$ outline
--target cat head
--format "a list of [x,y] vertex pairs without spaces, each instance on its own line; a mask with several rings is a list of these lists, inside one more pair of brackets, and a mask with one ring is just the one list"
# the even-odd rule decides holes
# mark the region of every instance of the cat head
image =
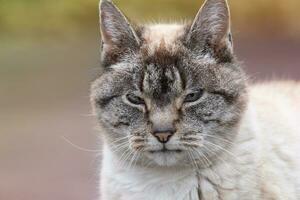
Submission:
[[128,20],[112,2],[103,0],[100,4],[102,44],[101,58],[103,73],[91,86],[91,101],[99,123],[104,130],[103,135],[107,147],[123,161],[141,165],[164,166],[185,166],[204,167],[213,163],[215,157],[220,155],[230,145],[236,134],[247,103],[246,83],[244,73],[234,57],[232,41],[230,30],[230,15],[227,0],[207,0],[204,4],[191,24],[165,24],[134,26],[130,24]]

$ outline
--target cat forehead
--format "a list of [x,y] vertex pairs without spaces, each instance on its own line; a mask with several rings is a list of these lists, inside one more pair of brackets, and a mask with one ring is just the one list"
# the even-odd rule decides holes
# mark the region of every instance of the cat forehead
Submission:
[[154,25],[149,25],[145,27],[143,32],[142,33],[143,46],[147,48],[149,52],[149,53],[153,53],[162,46],[163,46],[168,49],[171,50],[177,42],[185,33],[185,26],[180,24],[158,24]]
[[[141,28],[140,34],[141,44],[138,51],[129,51],[129,53],[125,53],[125,55],[121,62],[118,62],[111,66],[112,69],[121,70],[121,71],[128,67],[130,68],[135,67],[134,62],[137,65],[141,65],[153,64],[158,65],[162,67],[166,67],[169,65],[174,65],[175,62],[184,58],[184,54],[190,54],[189,57],[191,57],[191,54],[186,52],[188,51],[184,44],[184,39],[188,29],[190,25],[182,24],[156,24],[152,25],[146,25]],[[193,57],[196,60],[200,63],[209,63],[213,64],[216,60],[212,58],[212,57],[209,53],[203,54],[200,52],[195,53]]]

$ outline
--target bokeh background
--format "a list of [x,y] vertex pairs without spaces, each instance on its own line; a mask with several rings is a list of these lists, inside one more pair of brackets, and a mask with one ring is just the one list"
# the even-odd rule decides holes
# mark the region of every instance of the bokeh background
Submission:
[[[100,164],[99,159],[101,155],[98,134],[94,127],[96,123],[90,114],[89,97],[89,84],[99,73],[99,48],[100,40],[98,24],[98,0],[0,0],[0,200],[85,200],[97,198],[98,168]],[[229,0],[232,12],[233,30],[235,41],[235,50],[239,58],[244,64],[253,82],[264,80],[285,79],[300,80],[300,0]],[[192,20],[202,2],[201,0],[115,0],[115,2],[132,20],[140,23],[157,21]]]

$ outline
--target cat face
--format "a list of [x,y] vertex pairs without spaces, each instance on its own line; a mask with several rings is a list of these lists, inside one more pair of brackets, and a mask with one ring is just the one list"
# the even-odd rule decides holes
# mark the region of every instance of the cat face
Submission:
[[122,13],[110,1],[104,1],[100,4],[102,41],[102,64],[104,68],[103,74],[92,84],[91,93],[91,101],[99,123],[105,130],[103,135],[108,147],[124,162],[150,166],[180,166],[203,167],[213,164],[214,160],[231,144],[236,134],[240,120],[244,111],[247,99],[244,73],[236,62],[232,52],[232,41],[230,32],[229,11],[225,0],[207,0],[191,25],[159,25],[132,27]]

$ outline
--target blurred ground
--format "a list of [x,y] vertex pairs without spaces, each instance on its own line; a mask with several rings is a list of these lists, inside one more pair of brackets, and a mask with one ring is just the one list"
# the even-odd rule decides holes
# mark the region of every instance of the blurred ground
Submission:
[[[0,200],[93,200],[97,198],[99,157],[99,152],[91,152],[78,148],[66,141],[63,137],[80,147],[93,150],[100,149],[98,138],[99,134],[95,129],[95,120],[90,115],[89,96],[89,84],[97,75],[99,71],[99,46],[100,40],[97,28],[97,1],[65,0],[60,1],[32,0],[24,1],[18,0],[0,1],[0,159]],[[249,2],[236,0],[232,0],[234,22],[235,50],[240,60],[244,62],[245,68],[249,73],[252,81],[280,79],[289,79],[300,80],[300,47],[299,30],[300,26],[295,16],[299,16],[298,7],[300,1],[294,0],[282,1],[278,0],[254,1]],[[156,19],[165,17],[157,13],[163,13],[168,16],[189,17],[193,16],[201,3],[194,1],[160,0],[150,1],[130,0],[126,1],[118,0],[120,5],[130,17],[137,19],[144,15],[143,19],[153,15]],[[267,7],[271,3],[273,7]]]

